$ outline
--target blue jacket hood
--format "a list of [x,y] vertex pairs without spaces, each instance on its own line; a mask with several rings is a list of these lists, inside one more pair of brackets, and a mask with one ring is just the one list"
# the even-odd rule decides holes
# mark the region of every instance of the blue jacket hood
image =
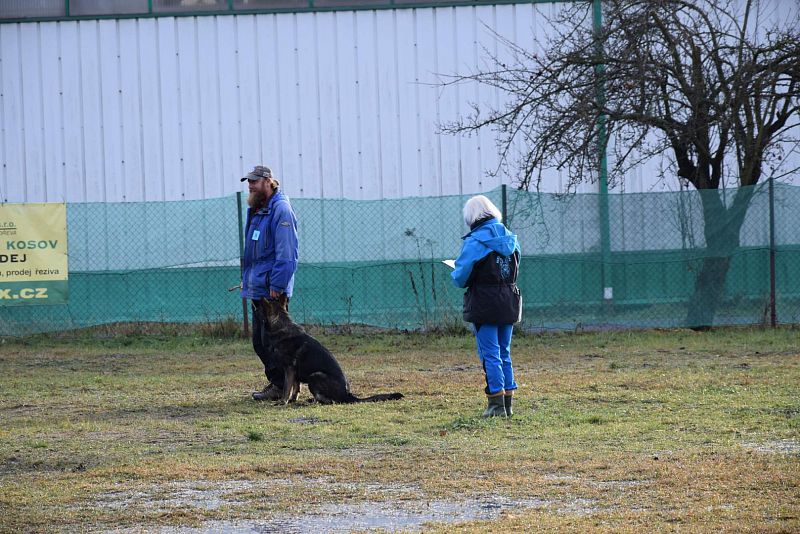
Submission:
[[511,232],[501,223],[495,219],[490,219],[464,237],[465,239],[470,236],[490,249],[503,256],[510,256],[518,247],[517,240],[517,236]]

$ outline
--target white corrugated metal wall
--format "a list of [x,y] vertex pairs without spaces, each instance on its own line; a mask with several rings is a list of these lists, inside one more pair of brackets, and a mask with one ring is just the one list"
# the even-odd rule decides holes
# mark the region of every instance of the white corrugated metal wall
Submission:
[[[436,74],[465,73],[485,61],[482,47],[503,54],[488,27],[520,44],[533,43],[550,29],[547,19],[560,4],[520,4],[516,5],[280,14],[179,17],[0,24],[0,112],[2,116],[0,200],[10,202],[57,201],[128,201],[214,198],[242,190],[238,178],[258,162],[272,166],[290,196],[367,199],[483,192],[497,187],[503,178],[486,176],[497,165],[497,150],[490,130],[468,139],[436,134],[436,124],[468,113],[471,101],[497,106],[503,96],[484,88],[462,86],[443,90],[435,86]],[[634,170],[624,186],[626,192],[677,189],[677,183],[658,183],[657,161]],[[543,182],[544,191],[561,191],[566,179],[552,172]],[[594,191],[595,186],[585,185],[581,191]]]
[[486,25],[513,39],[532,42],[535,34],[547,31],[545,16],[559,5],[524,5],[283,14],[47,22],[0,25],[3,169],[0,195],[3,201],[128,201],[215,198],[242,189],[238,178],[256,163],[271,164],[290,196],[365,199],[467,193],[494,189],[501,179],[486,177],[498,160],[491,131],[469,139],[437,135],[436,124],[468,111],[468,101],[499,102],[501,97],[486,90],[458,88],[445,91],[435,87],[436,73],[460,73],[482,62],[482,46],[498,49]]

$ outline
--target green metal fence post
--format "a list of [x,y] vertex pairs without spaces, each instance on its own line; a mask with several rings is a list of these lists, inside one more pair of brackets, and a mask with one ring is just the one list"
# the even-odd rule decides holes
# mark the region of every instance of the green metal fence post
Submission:
[[770,290],[770,323],[772,328],[777,327],[776,296],[776,280],[775,257],[775,234],[774,199],[774,179],[771,175],[769,181],[769,231],[770,237],[769,260]]
[[507,216],[507,185],[502,183],[501,188],[501,210],[503,221],[510,230],[510,222]]
[[[244,253],[244,232],[242,216],[242,194],[240,190],[236,195],[237,199],[237,214],[239,238],[240,266],[240,278],[243,273]],[[249,330],[249,321],[247,305],[247,299],[242,298],[243,316],[243,335],[246,339],[250,337]]]
[[[606,114],[600,113],[597,123],[598,131],[599,184],[599,202],[600,236],[602,256],[602,265],[601,272],[603,304],[609,304],[613,301],[612,268],[610,257],[609,196],[608,187],[606,127]],[[602,30],[602,0],[593,0],[593,26],[595,37],[595,45],[598,59],[602,59],[602,42],[600,38]],[[605,67],[602,61],[595,65],[595,72],[597,77],[596,96],[597,105],[601,110],[605,105],[605,90],[603,78]]]

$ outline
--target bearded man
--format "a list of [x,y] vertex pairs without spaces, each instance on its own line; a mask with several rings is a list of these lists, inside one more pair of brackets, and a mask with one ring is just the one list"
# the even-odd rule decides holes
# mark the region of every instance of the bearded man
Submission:
[[282,397],[284,384],[284,372],[273,356],[268,329],[261,315],[259,303],[262,298],[276,299],[283,294],[291,298],[298,259],[297,221],[289,200],[279,188],[279,183],[267,166],[256,166],[249,174],[240,180],[248,182],[249,192],[246,224],[241,296],[252,301],[253,315],[252,328],[254,349],[263,364],[268,383],[263,389],[252,393],[253,400],[277,400]]

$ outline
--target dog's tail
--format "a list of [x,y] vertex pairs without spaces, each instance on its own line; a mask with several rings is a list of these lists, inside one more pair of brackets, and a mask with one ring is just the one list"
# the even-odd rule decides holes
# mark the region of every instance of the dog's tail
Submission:
[[356,403],[359,402],[377,402],[395,400],[399,400],[405,397],[403,394],[396,392],[395,393],[381,394],[372,395],[372,396],[364,398],[359,398],[351,394],[348,402]]

